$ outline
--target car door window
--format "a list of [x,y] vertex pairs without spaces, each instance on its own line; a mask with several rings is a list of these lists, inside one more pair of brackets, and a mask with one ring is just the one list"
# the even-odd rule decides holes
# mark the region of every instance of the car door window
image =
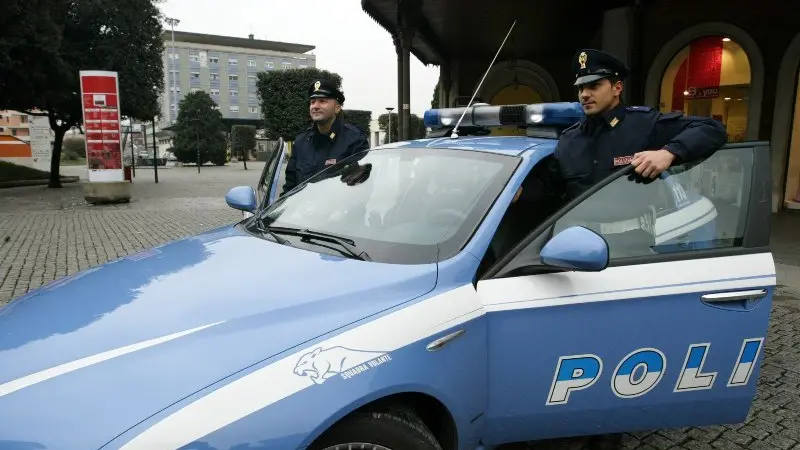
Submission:
[[616,179],[599,190],[562,216],[554,224],[553,235],[571,226],[584,226],[603,236],[609,244],[610,259],[614,260],[683,251],[740,247],[744,236],[753,163],[753,149],[744,147],[721,150],[702,162],[672,167],[655,180],[644,181],[631,172]]

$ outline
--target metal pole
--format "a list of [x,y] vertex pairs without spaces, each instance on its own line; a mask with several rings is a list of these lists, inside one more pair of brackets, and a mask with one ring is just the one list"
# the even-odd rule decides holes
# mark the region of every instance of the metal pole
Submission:
[[155,182],[157,185],[158,181],[157,162],[158,156],[156,140],[155,121],[157,118],[153,117],[152,124],[152,138],[154,149],[154,170]]
[[130,119],[128,136],[130,141],[131,155],[132,158],[131,163],[132,173],[132,177],[135,177],[135,152],[133,138],[133,121],[134,120]]
[[173,118],[173,114],[171,111],[170,115],[171,123],[175,124],[177,115],[177,87],[176,89],[177,81],[177,72],[175,68],[176,64],[176,54],[174,34],[174,26],[176,22],[174,19],[171,23],[172,49],[172,67],[173,89],[172,96],[175,118]]
[[200,173],[200,157],[199,136],[199,128],[196,128],[196,139],[197,159],[197,171],[199,175]]
[[[171,74],[173,81],[172,83],[173,87],[171,96],[174,109],[176,115],[177,115],[176,88],[176,81],[177,77],[175,71],[175,49],[174,26],[179,24],[180,20],[168,17],[165,17],[165,21],[170,24],[171,28],[172,42],[171,63],[172,69]],[[172,112],[170,112],[170,124],[174,124],[176,120],[173,117]]]

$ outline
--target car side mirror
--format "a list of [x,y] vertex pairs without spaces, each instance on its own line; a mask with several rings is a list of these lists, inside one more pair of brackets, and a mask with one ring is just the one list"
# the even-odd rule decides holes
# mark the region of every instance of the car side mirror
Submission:
[[573,226],[562,231],[549,240],[540,253],[540,259],[544,264],[569,270],[588,271],[602,271],[609,265],[609,251],[607,242],[603,237],[587,228],[579,226]]
[[231,189],[227,194],[225,200],[229,207],[246,212],[254,213],[257,205],[257,200],[255,191],[250,186],[239,186]]

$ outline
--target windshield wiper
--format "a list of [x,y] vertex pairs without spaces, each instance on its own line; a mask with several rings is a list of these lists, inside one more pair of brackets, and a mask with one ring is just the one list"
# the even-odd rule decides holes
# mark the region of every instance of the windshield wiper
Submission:
[[351,256],[357,259],[365,261],[373,261],[365,251],[359,249],[353,240],[346,237],[340,236],[335,234],[305,229],[286,227],[267,227],[271,232],[281,234],[287,234],[299,236],[308,239],[317,239],[338,244]]
[[256,222],[257,227],[260,232],[268,234],[274,238],[278,243],[284,245],[290,242],[286,239],[281,237],[277,234],[275,232],[271,231],[269,227],[265,227],[260,219],[256,218],[255,222]]

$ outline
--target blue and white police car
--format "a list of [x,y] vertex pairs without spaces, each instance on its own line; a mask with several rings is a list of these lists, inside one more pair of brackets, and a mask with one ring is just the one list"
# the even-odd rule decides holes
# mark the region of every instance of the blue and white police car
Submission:
[[[761,142],[730,144],[706,160],[673,168],[650,184],[637,181],[628,167],[608,177],[580,197],[565,203],[554,197],[525,195],[525,190],[547,185],[545,165],[551,159],[559,130],[581,118],[576,104],[537,104],[428,110],[424,121],[434,137],[380,146],[332,165],[285,195],[278,195],[285,150],[282,144],[255,187],[235,187],[227,195],[228,205],[251,214],[238,223],[170,243],[63,278],[11,302],[0,311],[0,448],[8,450],[167,449],[388,449],[392,450],[491,449],[505,443],[628,431],[742,422],[755,395],[776,281],[769,241],[770,206],[769,147]],[[491,127],[504,127],[519,136],[493,136]],[[457,137],[451,134],[454,123],[463,119]]]

